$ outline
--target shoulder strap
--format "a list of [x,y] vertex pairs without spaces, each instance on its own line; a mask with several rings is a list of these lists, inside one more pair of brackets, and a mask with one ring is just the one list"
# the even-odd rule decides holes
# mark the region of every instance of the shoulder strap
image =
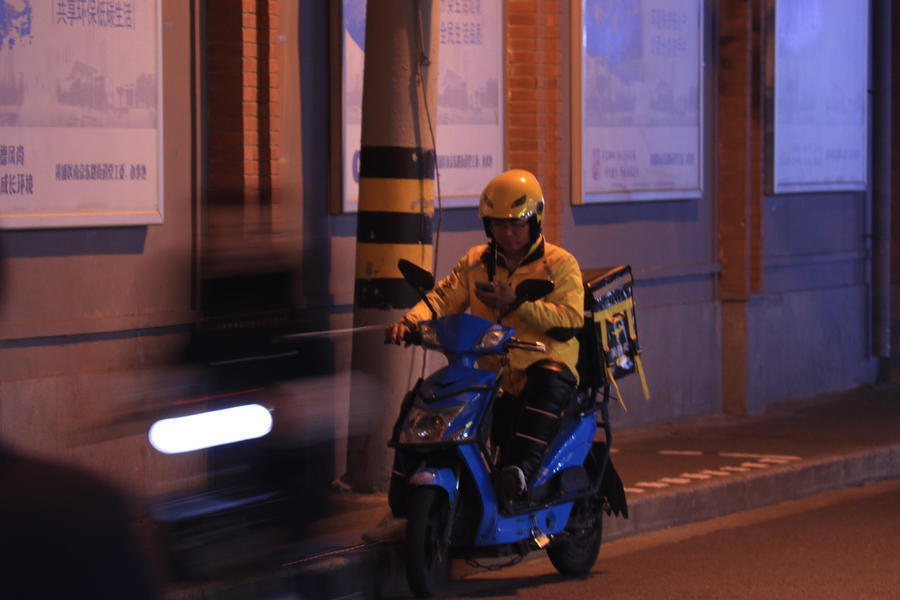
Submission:
[[481,259],[484,264],[487,271],[488,281],[493,282],[496,271],[497,256],[497,252],[495,243],[492,240],[485,251],[482,255]]

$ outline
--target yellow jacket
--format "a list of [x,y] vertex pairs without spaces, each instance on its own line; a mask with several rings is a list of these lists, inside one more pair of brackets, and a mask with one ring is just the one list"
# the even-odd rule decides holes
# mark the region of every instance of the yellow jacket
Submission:
[[[490,282],[489,270],[494,269],[493,281],[507,282],[514,288],[525,279],[547,279],[554,283],[553,292],[535,302],[525,302],[503,319],[503,324],[512,327],[517,338],[527,341],[541,341],[547,346],[546,354],[516,348],[509,351],[509,367],[504,379],[503,389],[515,394],[522,390],[525,379],[524,370],[535,361],[549,358],[564,362],[577,378],[578,342],[574,337],[584,324],[584,292],[580,268],[574,256],[562,248],[548,243],[540,236],[530,249],[522,263],[510,273],[502,252],[487,244],[473,247],[460,259],[449,275],[439,282],[428,296],[439,317],[465,312],[468,308],[473,315],[496,322],[499,316],[499,311],[485,305],[475,296],[475,281]],[[426,304],[420,301],[403,317],[407,322],[414,323],[433,318]],[[495,371],[499,370],[501,357],[493,355],[479,359],[479,367]]]

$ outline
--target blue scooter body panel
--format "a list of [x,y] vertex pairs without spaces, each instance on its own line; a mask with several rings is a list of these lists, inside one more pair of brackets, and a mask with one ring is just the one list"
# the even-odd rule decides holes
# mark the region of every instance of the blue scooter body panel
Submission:
[[457,499],[459,488],[459,482],[456,476],[452,470],[448,468],[430,468],[424,467],[417,470],[410,478],[410,485],[417,487],[430,486],[438,487],[442,489],[446,492],[451,508],[455,505]]
[[436,320],[425,321],[422,323],[433,327],[438,334],[441,344],[441,351],[452,354],[495,354],[501,352],[502,344],[496,348],[477,351],[473,351],[473,348],[485,331],[492,327],[500,328],[505,332],[504,339],[509,337],[513,334],[510,328],[495,324],[482,318],[466,313],[461,313],[447,316]]
[[[499,513],[497,496],[482,451],[474,444],[459,445],[459,451],[463,458],[477,485],[482,505],[482,516],[474,542],[475,546],[488,546],[514,542],[531,537],[537,533],[556,534],[563,530],[569,518],[574,502],[566,502],[527,514],[510,516]],[[561,456],[550,454],[544,464],[554,462],[563,468],[579,465],[584,461],[573,464],[563,461]],[[570,451],[567,455],[570,459],[576,457]]]
[[542,533],[549,535],[555,535],[562,531],[567,523],[573,507],[574,502],[566,502],[533,512],[511,516],[494,513],[494,522],[488,527],[478,532],[476,539],[476,546],[487,546],[518,542],[522,540],[532,538]]
[[555,474],[564,469],[575,466],[582,465],[591,447],[596,430],[593,414],[589,414],[571,424],[558,435],[551,446],[542,465],[537,472],[531,487],[536,487],[547,483]]
[[442,400],[454,400],[450,404],[458,402],[459,398],[454,397],[461,391],[470,388],[480,388],[493,389],[496,381],[496,374],[490,371],[467,367],[457,364],[450,364],[431,374],[423,383],[419,391],[420,396],[424,399],[431,401]]
[[403,427],[405,431],[415,430],[416,421],[422,414],[431,415],[444,414],[445,426],[440,437],[425,437],[420,441],[429,443],[456,442],[474,436],[483,418],[491,396],[494,392],[496,384],[496,376],[493,372],[450,365],[435,373],[422,383]]

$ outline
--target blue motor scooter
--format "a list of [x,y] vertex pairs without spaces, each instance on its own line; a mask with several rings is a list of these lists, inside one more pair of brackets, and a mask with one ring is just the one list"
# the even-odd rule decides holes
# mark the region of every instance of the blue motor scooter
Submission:
[[[498,449],[505,441],[492,434],[493,409],[503,378],[503,370],[497,373],[477,368],[476,361],[482,355],[495,354],[504,355],[512,348],[541,352],[544,345],[516,339],[511,328],[466,313],[421,322],[406,341],[444,353],[449,364],[417,382],[404,399],[390,445],[397,450],[388,500],[395,516],[408,518],[405,547],[407,576],[411,591],[420,598],[434,595],[448,576],[450,558],[512,557],[512,565],[531,551],[544,548],[556,569],[564,575],[583,575],[591,570],[600,549],[603,511],[627,515],[624,491],[608,457],[611,434],[608,417],[609,386],[604,384],[578,389],[557,438],[551,445],[523,501],[514,503],[501,502],[495,489]],[[427,303],[426,292],[434,287],[433,275],[413,264],[402,260],[399,269]],[[527,279],[516,288],[517,302],[540,299],[554,289],[551,281]],[[602,440],[594,441],[599,431],[603,432]]]

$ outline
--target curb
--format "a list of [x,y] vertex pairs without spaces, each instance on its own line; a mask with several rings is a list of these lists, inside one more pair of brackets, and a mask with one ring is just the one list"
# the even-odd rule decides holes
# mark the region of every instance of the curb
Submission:
[[760,473],[751,473],[732,479],[695,483],[684,489],[660,492],[650,496],[637,498],[629,506],[629,519],[607,519],[604,534],[604,542],[676,526],[720,517],[739,512],[878,480],[900,477],[900,444],[844,455],[810,460],[800,464],[788,465]]

